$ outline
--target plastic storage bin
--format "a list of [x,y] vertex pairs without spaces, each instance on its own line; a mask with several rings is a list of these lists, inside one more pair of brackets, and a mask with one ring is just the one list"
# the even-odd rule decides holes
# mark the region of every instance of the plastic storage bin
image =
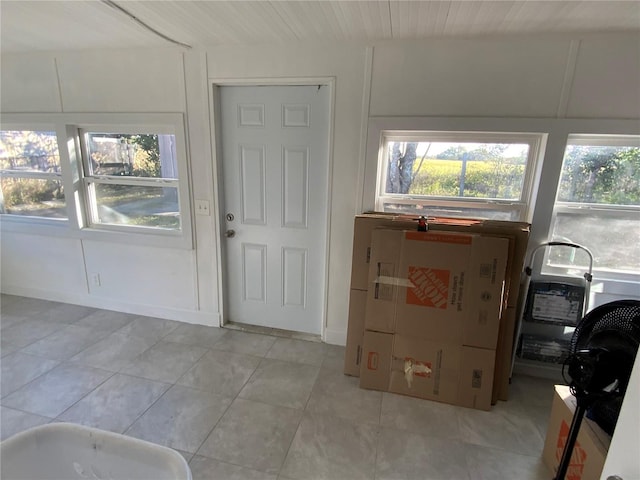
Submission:
[[141,440],[110,432],[68,423],[54,423],[33,428],[15,435],[0,444],[1,465],[0,476],[3,480],[86,480],[144,480],[192,480],[191,472],[185,459],[177,452],[171,449]]

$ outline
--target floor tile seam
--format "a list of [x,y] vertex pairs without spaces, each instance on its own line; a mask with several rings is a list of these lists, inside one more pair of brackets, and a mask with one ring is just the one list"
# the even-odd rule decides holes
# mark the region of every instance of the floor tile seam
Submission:
[[282,461],[279,466],[277,470],[276,476],[279,477],[283,469],[292,447],[294,441],[300,429],[305,417],[306,411],[303,409],[300,415],[294,432],[290,439],[287,447],[286,452],[283,456]]
[[[198,447],[196,451],[193,455],[198,455],[203,456],[207,458],[212,458],[202,454],[200,452],[203,446],[207,441],[231,407],[234,403],[239,397],[240,392],[244,387],[247,382],[244,383],[242,388],[236,393],[234,397],[223,397],[231,399],[229,403],[213,426],[204,438],[204,439]],[[213,458],[215,461],[220,459]],[[257,370],[258,367],[253,371]],[[206,393],[211,393],[210,391]]]
[[[103,369],[90,366],[87,366],[62,360],[51,360],[54,361],[59,361],[58,365],[57,365],[43,373],[37,377],[18,388],[7,395],[3,395],[0,400],[0,404],[2,404],[2,400],[6,400],[10,396],[27,387],[38,380],[47,375],[53,372],[53,370],[65,365],[70,366],[90,368],[90,369],[99,370],[105,373],[112,374],[107,377],[109,378],[118,372],[113,372]],[[34,414],[41,415],[33,412],[28,412]],[[6,407],[9,408],[14,408],[12,407]]]
[[261,355],[235,350],[230,350],[217,347],[218,343],[217,341],[215,344],[210,347],[210,350],[214,350],[218,352],[223,352],[236,354],[241,355],[247,355],[262,359],[265,358],[265,355]]
[[376,434],[376,441],[375,445],[376,445],[374,457],[373,474],[373,478],[374,480],[379,478],[378,473],[378,456],[380,449],[380,444],[382,437],[382,425],[378,424]]
[[305,401],[304,404],[303,409],[302,407],[303,412],[307,412],[307,408],[310,400],[320,376],[320,368],[322,367],[317,367],[317,370],[315,378],[313,383],[310,388]]
[[[251,467],[246,466],[231,462],[228,460],[222,460],[222,459],[206,455],[199,453],[195,453],[192,457],[188,463],[190,464],[193,459],[197,456],[202,457],[209,460],[213,460],[217,462],[225,464],[244,469],[246,469],[265,474],[270,475],[274,475],[273,473]],[[280,474],[274,474],[277,476]]]
[[176,384],[174,383],[176,382],[169,382],[160,380],[156,380],[148,378],[138,375],[131,374],[122,372],[123,371],[118,371],[113,374],[115,375],[119,375],[128,377],[133,378],[139,380],[161,384],[168,385],[171,387]]
[[[178,325],[177,325],[160,338],[159,341],[161,341],[165,339],[168,336],[177,330],[182,322],[175,320],[169,320],[173,322],[178,323]],[[157,318],[155,317],[149,317],[152,318]],[[167,320],[165,319],[159,319],[162,320]]]
[[[521,455],[527,457],[534,457],[536,456],[516,450],[511,449],[498,446],[499,445],[491,445],[484,443],[477,443],[471,440],[458,439],[458,441],[472,446],[486,448],[497,451],[505,453],[509,453],[515,455]],[[540,450],[540,455],[542,455],[542,447]],[[544,437],[543,439],[544,443]]]
[[459,440],[467,446],[479,447],[504,453],[538,459],[542,457],[543,450],[541,448],[538,455],[534,455],[518,451],[505,448],[499,446],[476,443],[471,441],[463,440]]
[[[111,373],[105,380],[101,382],[71,405],[53,419],[56,420],[61,420],[60,416],[61,418],[67,412],[87,397],[94,392],[117,374],[117,372],[112,372],[104,370],[108,373]],[[93,368],[95,367],[90,367]]]
[[125,373],[123,369],[130,367],[132,363],[139,359],[143,355],[152,348],[158,345],[156,344],[133,358],[127,363],[120,368],[116,373],[132,376],[162,383],[170,383],[173,385],[177,384],[180,379],[204,357],[208,351],[207,349],[181,374],[178,377],[175,381],[171,382],[143,377],[139,375],[134,375],[129,373]]
[[[236,397],[245,400],[252,400],[269,405],[279,407],[289,408],[297,410],[305,411],[312,392],[316,382],[319,375],[319,369],[317,366],[316,378],[308,393],[303,407],[299,409],[295,407],[287,406],[279,404],[275,404],[251,398],[243,397],[241,395],[245,388],[250,384],[251,380],[258,371],[262,365],[262,361],[261,361],[249,378],[243,385]],[[284,363],[289,363],[298,366],[303,364],[297,364],[293,362],[278,361]],[[265,358],[261,360],[273,361],[274,360]],[[308,366],[307,364],[302,366]]]
[[[21,350],[30,346],[40,341],[45,339],[50,336],[58,332],[60,330],[56,330],[45,336],[37,339],[25,345],[21,346],[17,343],[13,342],[8,342],[15,346],[18,346]],[[11,328],[15,326],[17,324],[15,324],[8,327],[6,328]],[[22,352],[26,354],[28,353],[24,352]]]
[[56,360],[52,360],[42,357],[37,358],[43,358],[46,360],[54,361],[58,362],[58,364],[45,371],[40,374],[19,387],[14,390],[12,390],[8,393],[3,391],[0,395],[0,403],[4,399],[37,380],[41,377],[45,375],[55,368],[56,368],[63,362]]
[[[72,354],[61,359],[55,359],[48,357],[44,354],[33,353],[29,352],[24,352],[24,353],[49,359],[65,362],[78,355],[85,350],[94,346],[105,338],[110,335],[108,335],[97,338],[96,340],[80,350]],[[30,346],[36,343],[46,339],[47,338],[43,338],[29,345]],[[51,334],[60,333],[58,331]],[[29,348],[27,346],[22,348]]]
[[[159,383],[164,383],[167,387],[158,397],[155,401],[154,401],[141,413],[125,428],[120,432],[125,435],[128,430],[130,430],[133,425],[143,416],[158,402],[163,398],[166,393],[171,389],[172,385],[165,382],[156,382]],[[147,378],[143,380],[148,380]],[[120,374],[123,375],[125,374]],[[130,436],[132,435],[127,435]]]
[[484,445],[478,445],[471,442],[466,441],[459,437],[455,438],[449,437],[437,437],[431,434],[427,433],[418,432],[410,430],[405,430],[394,426],[384,425],[377,425],[381,429],[391,430],[397,433],[405,435],[409,434],[417,436],[427,440],[431,440],[441,442],[449,442],[459,444],[467,444],[486,447],[489,448],[495,448]]
[[435,440],[439,441],[446,440],[446,441],[458,444],[464,451],[465,463],[465,469],[467,473],[467,479],[459,479],[462,480],[474,480],[474,478],[469,467],[468,455],[466,449],[467,445],[474,445],[457,438],[452,439],[450,438],[435,438],[432,436],[413,431],[408,431],[392,427],[379,425],[378,429],[378,440],[376,450],[376,458],[374,478],[378,479],[378,453],[380,449],[380,444],[382,436],[382,430],[385,429],[394,431],[403,434],[410,433],[421,437],[427,440]]
[[[207,441],[236,400],[242,397],[239,397],[240,393],[258,369],[262,360],[261,358],[260,360],[249,377],[238,390],[233,397],[227,397],[223,395],[218,394],[225,398],[229,398],[230,402],[229,403],[213,426],[204,438],[204,439],[198,447],[196,451],[193,455],[199,455],[211,458],[200,453],[203,446]],[[193,366],[183,374],[178,381],[191,370]],[[216,393],[214,392],[206,391],[209,393]],[[212,348],[207,350],[213,350],[213,345]],[[220,341],[224,336],[219,339]],[[214,344],[218,342],[214,342]]]
[[265,357],[267,356],[261,358],[261,365],[263,360],[267,362],[267,363],[271,362],[276,363],[282,363],[297,367],[310,367],[318,370],[318,375],[322,366],[318,365],[294,361],[284,359]]
[[0,404],[0,406],[7,409],[16,411],[25,414],[39,417],[50,420],[51,421],[55,420],[55,417],[51,417],[24,410],[20,408],[17,408],[13,406],[9,406],[2,404]]

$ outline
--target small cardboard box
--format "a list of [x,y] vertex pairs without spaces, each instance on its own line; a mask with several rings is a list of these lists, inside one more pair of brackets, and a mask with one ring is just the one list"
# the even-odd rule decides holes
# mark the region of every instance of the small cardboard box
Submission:
[[456,345],[464,345],[496,350],[503,300],[503,290],[508,248],[508,241],[504,238],[444,232],[423,232],[377,229],[372,234],[372,249],[369,278],[371,287],[367,296],[365,326],[367,330],[397,334]]
[[[609,446],[610,438],[598,425],[585,417],[582,422],[575,447],[572,454],[566,480],[599,480],[603,469]],[[569,391],[569,387],[562,385],[556,385],[552,407],[543,454],[543,459],[546,465],[555,473],[560,462],[568,436],[569,430],[576,407],[575,398]]]
[[431,400],[478,409],[490,410],[495,351],[477,348],[446,344],[394,334],[366,331],[364,336],[363,357],[360,376],[360,387],[391,392]]
[[367,291],[352,289],[350,293],[349,314],[347,336],[344,364],[344,374],[358,377],[360,374],[360,364],[362,356],[362,350],[364,330],[364,324],[367,295]]

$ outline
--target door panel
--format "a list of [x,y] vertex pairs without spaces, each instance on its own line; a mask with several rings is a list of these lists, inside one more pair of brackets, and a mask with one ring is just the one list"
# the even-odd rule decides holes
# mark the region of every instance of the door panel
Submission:
[[220,87],[224,201],[225,259],[225,321],[230,321],[317,334],[321,333],[325,278],[328,171],[329,91],[327,86],[243,87]]

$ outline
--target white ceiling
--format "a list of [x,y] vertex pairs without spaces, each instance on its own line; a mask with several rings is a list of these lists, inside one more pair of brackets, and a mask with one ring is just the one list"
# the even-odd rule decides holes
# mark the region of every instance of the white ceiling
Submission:
[[[614,1],[564,1],[558,0],[490,1],[486,0],[464,1],[400,1],[394,0],[374,1],[313,0],[309,1],[143,1],[115,0],[116,4],[161,33],[179,42],[197,47],[218,45],[358,40],[371,41],[392,39],[533,33],[550,33],[640,31],[640,0]],[[124,13],[99,0],[47,1],[1,0],[0,46],[3,52],[106,48],[158,47],[172,44],[140,25]]]

